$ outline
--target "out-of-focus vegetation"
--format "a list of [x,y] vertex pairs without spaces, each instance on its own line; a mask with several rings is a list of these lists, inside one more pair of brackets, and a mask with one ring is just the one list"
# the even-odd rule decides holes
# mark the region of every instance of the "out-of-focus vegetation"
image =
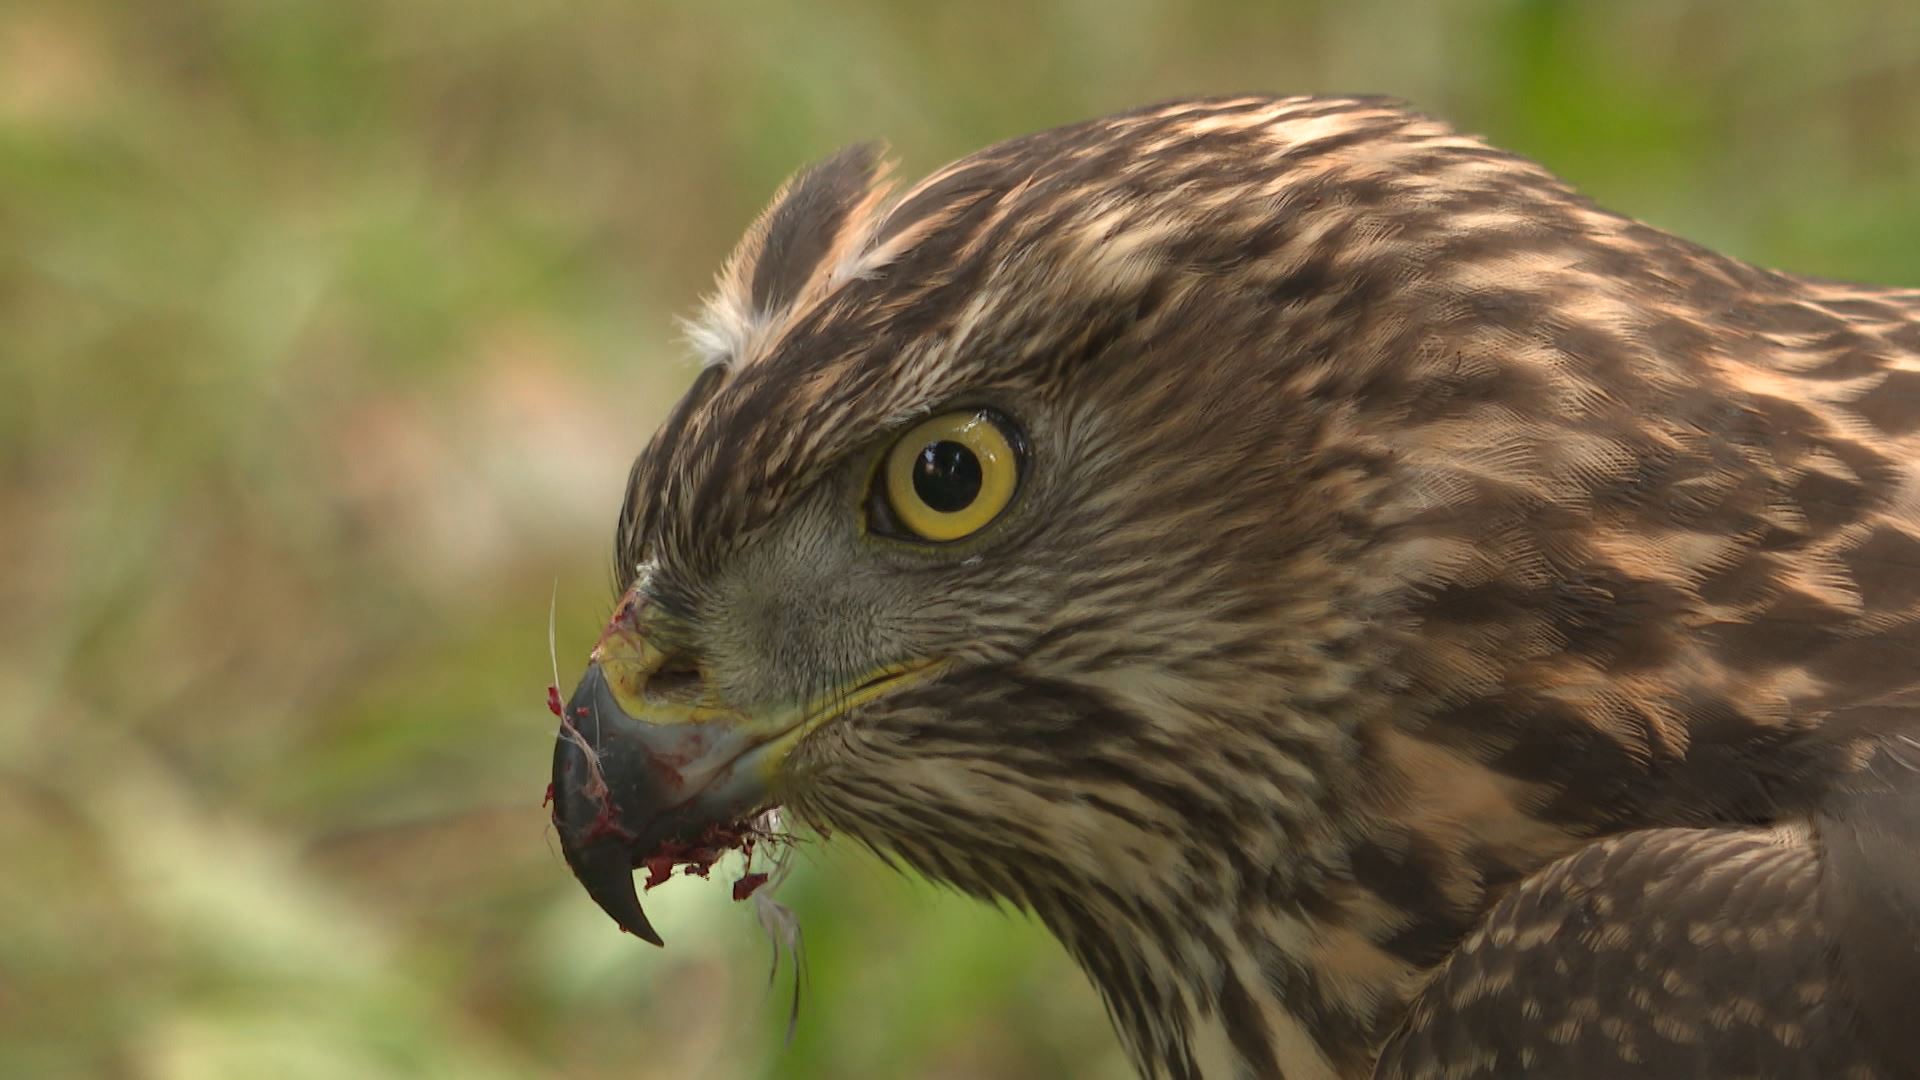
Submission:
[[608,608],[607,547],[626,463],[690,374],[674,328],[742,227],[787,171],[850,140],[887,137],[913,174],[998,137],[1183,93],[1249,90],[1394,92],[1545,161],[1609,204],[1753,260],[1824,275],[1920,284],[1920,6],[1908,1],[1639,0],[1624,3],[1094,0],[968,3],[580,0],[14,0],[0,22],[0,1076],[667,1076],[1044,1077],[1122,1072],[1096,998],[1049,941],[1027,922],[892,874],[848,846],[814,845],[784,896],[804,921],[813,976],[796,1042],[782,1050],[785,998],[764,986],[767,943],[722,883],[677,882],[653,895],[665,953],[618,935],[568,878],[539,807],[553,723],[543,707],[548,601],[557,584],[561,675],[569,679]]

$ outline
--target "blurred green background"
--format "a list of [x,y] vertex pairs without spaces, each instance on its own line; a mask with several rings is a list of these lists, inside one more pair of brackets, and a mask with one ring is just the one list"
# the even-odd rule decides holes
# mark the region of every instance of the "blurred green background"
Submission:
[[65,0],[0,8],[0,1076],[1045,1077],[1123,1073],[1097,999],[1048,939],[1026,921],[893,874],[848,845],[812,844],[784,895],[806,927],[813,975],[796,1042],[784,1050],[785,988],[766,989],[767,942],[723,883],[674,882],[649,904],[670,944],[658,953],[616,933],[568,878],[539,807],[551,741],[545,623],[556,581],[563,679],[570,679],[606,612],[610,529],[627,461],[692,373],[675,329],[744,224],[788,171],[851,140],[890,139],[911,176],[1002,136],[1185,93],[1256,90],[1393,92],[1546,162],[1612,206],[1750,259],[1810,273],[1920,285],[1920,4],[1709,0],[1566,4],[1496,0],[1184,3],[1178,0],[709,2],[626,0]]

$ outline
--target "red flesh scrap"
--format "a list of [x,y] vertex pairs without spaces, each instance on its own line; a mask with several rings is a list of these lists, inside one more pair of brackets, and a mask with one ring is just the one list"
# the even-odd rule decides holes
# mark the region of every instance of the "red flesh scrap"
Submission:
[[[649,890],[665,882],[676,868],[682,868],[682,875],[706,878],[717,861],[730,851],[737,850],[750,858],[759,837],[745,821],[711,825],[693,842],[665,841],[652,853],[638,860],[636,865],[647,873],[642,887]],[[767,874],[748,873],[734,884],[735,900],[745,899],[765,882]]]
[[563,708],[558,686],[550,684],[547,690],[547,705],[552,714],[557,717],[563,716]]
[[595,819],[585,833],[583,840],[589,843],[610,834],[618,837],[623,840],[630,841],[637,839],[634,834],[617,820],[618,808],[611,800],[602,797]]

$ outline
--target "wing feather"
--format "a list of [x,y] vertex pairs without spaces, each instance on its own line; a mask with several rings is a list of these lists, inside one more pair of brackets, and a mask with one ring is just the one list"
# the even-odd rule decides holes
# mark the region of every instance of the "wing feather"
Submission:
[[1643,830],[1597,841],[1519,882],[1436,972],[1380,1055],[1375,1076],[1405,1080],[1548,1076],[1570,1080],[1607,1077],[1749,1077],[1860,1080],[1920,1076],[1920,770],[1920,747],[1909,734],[1886,735],[1854,782],[1830,795],[1805,821],[1765,827]]

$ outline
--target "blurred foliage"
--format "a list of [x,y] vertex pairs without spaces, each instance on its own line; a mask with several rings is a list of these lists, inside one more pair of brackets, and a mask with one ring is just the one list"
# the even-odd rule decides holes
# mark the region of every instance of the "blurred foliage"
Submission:
[[813,845],[787,893],[808,934],[812,974],[797,1041],[783,1050],[784,987],[765,987],[766,941],[720,883],[677,882],[655,894],[665,953],[620,937],[568,879],[538,803],[549,753],[547,611],[557,585],[561,663],[576,665],[610,605],[604,566],[625,465],[690,374],[673,324],[782,175],[850,140],[887,137],[915,173],[998,137],[1184,93],[1252,90],[1393,92],[1546,162],[1608,204],[1753,260],[1824,275],[1920,284],[1920,7],[1909,1],[1638,0],[1617,3],[1093,0],[912,5],[880,0],[652,2],[645,0],[18,0],[0,6],[0,832],[0,1076],[662,1076],[1047,1077],[1123,1071],[1096,997],[1032,924],[893,874],[848,845]]

